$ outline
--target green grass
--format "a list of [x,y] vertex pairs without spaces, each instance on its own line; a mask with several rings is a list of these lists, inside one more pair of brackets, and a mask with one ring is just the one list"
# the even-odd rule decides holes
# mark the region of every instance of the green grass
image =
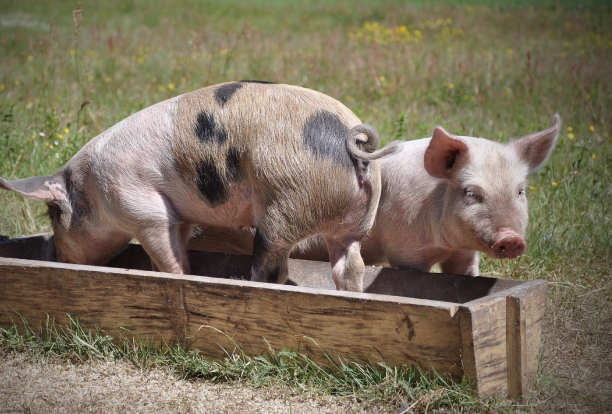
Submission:
[[[481,273],[504,278],[549,280],[551,286],[543,341],[541,380],[530,402],[544,410],[592,401],[605,393],[587,382],[604,379],[612,367],[606,351],[611,339],[612,263],[612,141],[612,9],[604,2],[590,2],[550,1],[522,2],[507,6],[501,1],[471,1],[460,4],[450,1],[235,1],[133,1],[83,3],[82,22],[75,26],[76,1],[4,1],[0,15],[0,177],[13,178],[53,173],[87,141],[132,113],[161,100],[208,85],[236,79],[260,79],[305,86],[336,97],[379,130],[384,142],[428,136],[437,124],[456,134],[478,136],[503,141],[548,127],[555,111],[563,118],[563,133],[549,162],[530,182],[530,222],[527,253],[515,261],[482,260]],[[0,192],[0,233],[11,237],[50,230],[43,206],[6,192]]]

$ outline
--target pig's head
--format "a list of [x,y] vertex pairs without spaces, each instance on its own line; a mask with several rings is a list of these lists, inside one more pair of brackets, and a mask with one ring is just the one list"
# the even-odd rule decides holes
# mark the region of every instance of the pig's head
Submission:
[[551,152],[558,137],[561,126],[559,114],[554,115],[554,125],[549,129],[528,135],[506,145],[480,138],[453,136],[440,127],[436,128],[424,156],[424,166],[429,175],[445,180],[446,190],[443,200],[442,220],[446,223],[445,235],[449,244],[460,249],[480,251],[497,258],[515,258],[523,254],[527,245],[524,240],[528,219],[526,192],[527,177],[545,163]]
[[85,193],[76,187],[71,176],[71,170],[66,167],[55,175],[49,176],[41,176],[15,180],[7,180],[0,177],[0,188],[12,191],[34,200],[45,202],[48,207],[48,214],[51,220],[59,262],[99,265],[105,263],[129,241],[129,236],[124,235],[120,238],[112,238],[107,230],[97,222]]

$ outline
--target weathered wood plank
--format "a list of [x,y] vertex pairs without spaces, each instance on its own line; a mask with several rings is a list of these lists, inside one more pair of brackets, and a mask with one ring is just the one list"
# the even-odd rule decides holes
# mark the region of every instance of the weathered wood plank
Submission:
[[392,366],[418,363],[425,369],[431,368],[448,373],[459,380],[462,376],[458,322],[453,316],[457,306],[449,303],[362,293],[327,291],[296,286],[282,286],[235,280],[224,280],[195,276],[181,276],[151,272],[0,258],[0,325],[10,325],[17,312],[31,323],[44,322],[48,313],[60,324],[67,323],[67,313],[88,326],[97,325],[113,336],[130,332],[137,337],[147,337],[172,341],[178,336],[208,356],[221,357],[225,354],[220,347],[232,349],[234,344],[221,333],[202,326],[211,326],[230,336],[247,354],[256,355],[267,351],[268,345],[277,350],[285,348],[304,351],[321,360],[324,352],[362,362],[383,359]]
[[[365,361],[370,358],[376,361],[382,358],[391,365],[407,365],[418,363],[425,369],[434,368],[442,372],[450,373],[456,379],[461,377],[457,321],[452,317],[453,309],[446,306],[442,307],[426,306],[372,298],[365,294],[335,296],[319,293],[306,295],[292,290],[270,290],[264,295],[248,287],[230,288],[223,285],[216,285],[205,290],[193,288],[186,296],[186,305],[190,319],[190,332],[194,332],[203,325],[210,325],[231,335],[234,340],[248,347],[248,354],[259,354],[268,350],[268,343],[275,349],[289,348],[302,350],[319,359],[323,358],[323,350],[349,356],[354,360]],[[193,338],[195,348],[213,351],[212,356],[218,356],[216,343],[233,349],[229,339],[214,331],[206,330]]]
[[540,350],[542,323],[546,301],[547,285],[546,281],[536,281],[525,284],[507,295],[507,331],[508,389],[508,396],[515,398],[525,396],[537,378],[537,358]]
[[458,313],[460,325],[462,345],[462,355],[464,372],[478,392],[483,395],[493,395],[506,396],[508,388],[507,378],[506,341],[506,302],[504,297],[498,296],[476,301],[460,306]]
[[468,307],[480,304],[487,306],[487,301],[502,298],[506,301],[506,343],[507,389],[508,396],[516,398],[526,395],[537,376],[537,359],[540,350],[542,323],[545,309],[547,286],[547,282],[542,280],[535,280],[521,283],[498,292],[494,292],[487,296],[464,304]]

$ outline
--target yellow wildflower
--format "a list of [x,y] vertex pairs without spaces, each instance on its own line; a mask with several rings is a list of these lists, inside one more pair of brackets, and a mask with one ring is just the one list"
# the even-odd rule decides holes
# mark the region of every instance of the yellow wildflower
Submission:
[[27,59],[28,61],[32,61],[33,60],[33,56],[31,55],[29,55]]
[[595,160],[596,159],[596,155],[594,152],[592,155],[592,159]]
[[70,132],[68,128],[63,128],[64,133],[69,133]]
[[595,129],[593,125],[590,125],[589,128],[590,131],[593,132],[595,131]]
[[573,131],[573,127],[569,126],[567,129],[568,132],[572,132]]
[[570,132],[568,135],[568,138],[571,140],[573,140],[575,136],[574,134]]
[[556,186],[560,185],[556,182],[554,181],[553,180],[552,185],[556,187]]

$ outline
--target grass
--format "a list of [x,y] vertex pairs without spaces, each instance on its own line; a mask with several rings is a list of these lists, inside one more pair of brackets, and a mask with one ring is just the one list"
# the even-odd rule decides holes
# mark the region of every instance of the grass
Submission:
[[[481,270],[484,275],[525,280],[546,278],[550,283],[541,359],[541,376],[529,403],[538,411],[600,409],[612,393],[612,364],[607,350],[611,341],[612,263],[612,144],[610,139],[612,126],[612,10],[606,2],[536,1],[507,3],[495,0],[462,2],[440,1],[332,1],[291,2],[286,0],[228,1],[122,1],[97,3],[5,1],[0,15],[0,177],[15,178],[53,173],[86,142],[125,117],[156,102],[200,87],[235,79],[263,79],[313,88],[339,99],[380,132],[384,142],[425,137],[439,124],[456,134],[479,136],[501,141],[546,128],[557,111],[564,122],[562,137],[546,166],[530,180],[530,221],[527,253],[515,261],[482,260]],[[0,192],[0,233],[11,237],[50,230],[43,206],[6,192]]]
[[248,356],[237,346],[231,351],[226,351],[226,358],[222,360],[210,360],[200,355],[198,351],[188,351],[180,345],[159,344],[151,340],[130,341],[124,337],[116,340],[97,328],[87,329],[75,319],[70,318],[67,326],[57,326],[49,317],[44,328],[37,332],[24,321],[9,328],[0,328],[0,351],[23,354],[30,360],[45,363],[52,361],[63,361],[75,363],[85,363],[99,361],[127,361],[143,371],[160,368],[171,371],[182,379],[200,380],[211,383],[227,383],[255,387],[286,387],[297,393],[326,394],[370,404],[390,404],[400,406],[408,404],[414,407],[425,402],[433,409],[447,408],[456,411],[474,411],[482,409],[507,409],[510,405],[506,402],[493,400],[486,402],[478,399],[470,389],[468,383],[456,384],[435,373],[426,373],[414,367],[390,367],[383,363],[360,364],[329,355],[327,365],[317,362],[302,354],[285,350],[277,352],[270,348],[268,354],[254,357]]

